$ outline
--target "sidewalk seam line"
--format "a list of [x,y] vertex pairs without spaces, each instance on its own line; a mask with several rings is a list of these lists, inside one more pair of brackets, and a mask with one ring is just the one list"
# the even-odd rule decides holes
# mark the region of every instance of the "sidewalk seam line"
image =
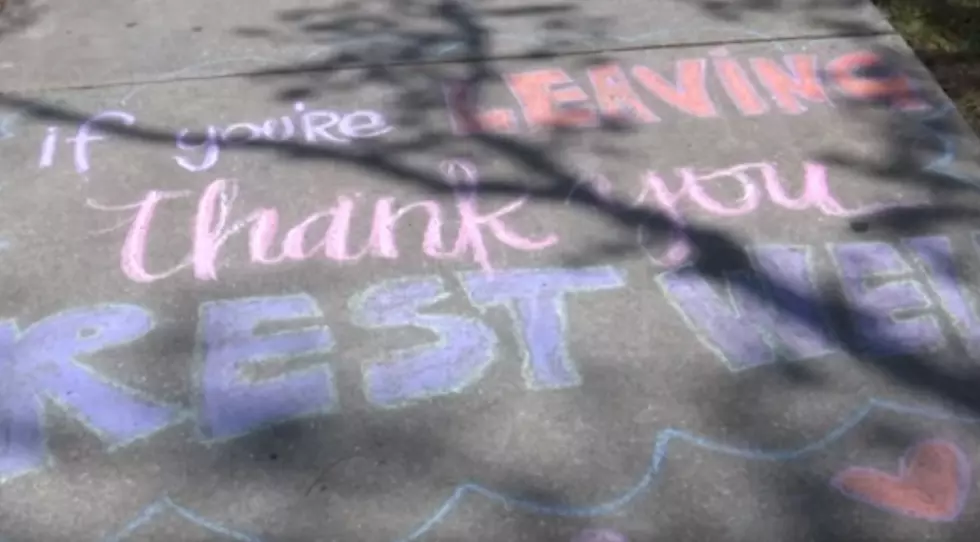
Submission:
[[154,85],[251,77],[269,77],[279,75],[297,75],[320,72],[340,72],[375,67],[400,68],[449,64],[469,64],[549,58],[577,57],[609,53],[650,51],[710,47],[722,47],[728,45],[745,45],[807,41],[822,41],[838,39],[899,36],[895,30],[878,31],[847,34],[796,36],[776,38],[748,38],[744,39],[610,47],[541,53],[524,53],[504,54],[487,57],[464,57],[393,62],[365,63],[355,63],[333,67],[317,66],[315,62],[299,61],[297,65],[283,68],[269,68],[203,75],[176,76],[127,81],[113,81],[101,83],[28,88],[13,90],[0,90],[0,96],[36,92],[78,91]]

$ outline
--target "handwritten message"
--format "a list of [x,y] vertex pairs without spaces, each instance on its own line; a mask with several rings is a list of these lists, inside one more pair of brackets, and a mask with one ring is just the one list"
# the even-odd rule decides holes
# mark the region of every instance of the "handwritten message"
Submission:
[[[643,65],[625,66],[617,62],[591,67],[578,80],[562,69],[554,68],[507,74],[504,79],[518,107],[481,108],[467,83],[448,84],[445,93],[453,127],[457,133],[492,132],[509,133],[555,127],[596,128],[604,119],[643,124],[660,123],[666,113],[705,119],[721,119],[732,109],[740,116],[751,117],[775,112],[798,116],[813,107],[831,105],[832,88],[847,99],[884,102],[900,110],[919,110],[927,107],[915,91],[907,75],[900,73],[870,74],[883,68],[882,58],[869,51],[851,52],[832,59],[821,67],[816,56],[805,54],[784,55],[780,60],[762,57],[743,59],[729,56],[723,48],[709,57],[678,60],[672,69],[659,70]],[[708,89],[715,83],[724,91],[720,95]]]
[[[626,209],[665,219],[666,240],[653,248],[646,224],[631,224],[638,248],[647,255],[643,275],[605,261],[576,266],[509,266],[502,256],[517,254],[545,257],[569,243],[568,234],[550,221],[533,230],[520,218],[530,212],[530,196],[517,192],[488,202],[483,172],[469,159],[441,155],[428,162],[447,188],[445,197],[407,198],[330,186],[284,206],[246,201],[256,189],[248,180],[210,173],[188,191],[146,184],[110,203],[88,193],[77,202],[87,218],[114,225],[92,239],[112,255],[111,272],[130,287],[151,289],[187,279],[204,288],[222,286],[231,265],[270,274],[291,264],[337,269],[371,261],[396,262],[408,254],[423,262],[453,263],[460,268],[448,275],[414,269],[343,292],[347,310],[324,313],[322,301],[309,294],[226,296],[199,302],[194,343],[200,365],[185,361],[192,397],[170,405],[93,367],[94,361],[114,348],[149,340],[162,326],[150,305],[119,299],[0,322],[2,365],[0,482],[47,466],[45,411],[60,408],[114,450],[186,421],[207,441],[234,439],[299,417],[342,416],[349,405],[339,390],[358,389],[373,415],[471,391],[498,366],[513,365],[526,392],[558,392],[582,387],[587,374],[569,345],[569,336],[591,330],[571,328],[569,299],[601,299],[628,288],[685,322],[694,348],[711,351],[720,370],[734,373],[776,364],[841,355],[898,356],[937,352],[956,340],[972,356],[980,356],[980,320],[970,291],[953,272],[953,242],[945,235],[924,235],[893,241],[836,242],[823,246],[777,242],[747,246],[753,268],[712,278],[695,268],[697,246],[687,225],[704,220],[723,226],[770,211],[801,218],[853,219],[897,204],[899,200],[849,201],[829,164],[816,159],[788,160],[774,155],[762,161],[731,160],[719,166],[649,160],[650,167],[612,177],[597,170],[568,189],[567,200],[587,188],[597,204],[617,205],[627,193]],[[586,130],[614,122],[653,125],[675,119],[711,122],[771,115],[800,115],[845,100],[881,102],[899,113],[928,108],[905,74],[875,72],[882,59],[868,51],[848,52],[825,61],[810,53],[740,58],[720,49],[704,57],[681,59],[665,67],[611,61],[575,72],[550,67],[505,73],[500,80],[510,94],[494,104],[479,103],[471,84],[445,81],[446,126],[454,141],[494,134],[526,134],[554,128]],[[183,125],[167,138],[164,158],[178,176],[212,171],[237,143],[280,143],[348,149],[372,139],[378,144],[402,130],[381,112],[366,108],[321,108],[297,101],[290,110],[262,118]],[[85,176],[118,136],[105,127],[139,128],[137,112],[106,109],[74,127],[47,126],[36,148],[39,171],[61,166]],[[393,331],[422,330],[430,337],[361,361],[355,378],[334,369],[331,357],[346,344],[340,325],[379,335]],[[817,258],[828,260],[857,330],[854,344],[842,345],[818,285]],[[515,331],[505,337],[487,313],[502,311]],[[517,344],[518,358],[501,354],[504,344]],[[980,231],[970,239],[980,252]],[[448,308],[447,300],[470,310]],[[407,242],[408,230],[422,234]]]
[[[498,270],[492,274],[479,271],[459,273],[453,284],[436,275],[384,280],[350,296],[348,320],[367,330],[414,328],[430,331],[436,339],[363,362],[360,386],[369,402],[379,408],[404,408],[418,401],[457,394],[478,383],[492,364],[506,362],[497,355],[498,333],[481,319],[431,308],[451,296],[463,296],[479,310],[500,306],[510,312],[523,352],[520,368],[527,391],[574,388],[582,384],[578,362],[566,345],[569,334],[585,331],[568,329],[565,300],[572,296],[597,296],[631,286],[676,311],[688,323],[695,336],[732,372],[784,361],[813,359],[842,353],[831,326],[813,262],[817,246],[771,244],[751,247],[756,272],[727,278],[718,285],[689,268],[662,272],[653,279],[656,291],[635,282],[651,279],[633,276],[614,266]],[[329,358],[338,341],[328,325],[320,324],[270,333],[257,332],[259,326],[325,318],[316,299],[306,294],[228,299],[201,303],[198,340],[204,361],[197,386],[201,397],[195,419],[203,435],[213,439],[230,438],[301,416],[342,414]],[[45,464],[42,413],[37,397],[52,397],[114,447],[144,437],[178,420],[178,409],[156,403],[84,366],[80,358],[143,338],[154,330],[152,313],[136,305],[110,304],[65,310],[20,330],[13,320],[0,326],[10,392],[3,396],[4,411],[19,413],[15,420],[6,420],[17,444],[0,455],[0,473],[6,478]],[[825,249],[837,266],[837,279],[855,318],[859,350],[880,357],[930,353],[946,347],[945,324],[956,330],[957,339],[972,356],[980,356],[980,315],[975,311],[973,295],[950,270],[955,257],[949,237],[935,235],[907,238],[899,244],[878,241],[837,243]],[[260,364],[310,357],[321,360],[317,366],[261,379],[248,376]],[[970,236],[980,257],[979,230]]]

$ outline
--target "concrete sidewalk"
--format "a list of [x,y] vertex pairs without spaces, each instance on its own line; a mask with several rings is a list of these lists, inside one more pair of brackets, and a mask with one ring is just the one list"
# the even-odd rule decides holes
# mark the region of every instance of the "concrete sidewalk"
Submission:
[[974,540],[980,517],[972,470],[978,463],[980,320],[973,295],[980,238],[972,229],[980,183],[980,146],[927,72],[871,6],[862,2],[722,3],[623,0],[608,3],[404,2],[106,2],[47,3],[11,0],[0,19],[0,155],[6,168],[0,186],[4,368],[0,386],[0,540],[109,541],[547,540],[584,542],[746,540]]

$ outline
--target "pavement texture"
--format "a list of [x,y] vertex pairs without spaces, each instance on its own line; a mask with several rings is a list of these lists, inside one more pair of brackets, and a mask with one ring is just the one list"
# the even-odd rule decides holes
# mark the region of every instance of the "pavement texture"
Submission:
[[980,146],[934,81],[877,12],[865,1],[703,2],[620,0],[594,3],[409,0],[342,2],[123,1],[43,2],[8,0],[0,16],[0,258],[0,353],[0,541],[415,541],[484,540],[604,542],[671,540],[874,541],[976,540],[980,519],[976,469],[980,462],[980,315],[976,295],[980,234],[974,230],[980,185]]

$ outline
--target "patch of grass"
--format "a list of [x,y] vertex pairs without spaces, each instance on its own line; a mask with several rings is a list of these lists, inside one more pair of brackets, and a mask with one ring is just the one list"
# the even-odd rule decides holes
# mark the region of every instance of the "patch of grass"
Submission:
[[873,0],[935,75],[938,81],[976,132],[980,133],[980,0]]

